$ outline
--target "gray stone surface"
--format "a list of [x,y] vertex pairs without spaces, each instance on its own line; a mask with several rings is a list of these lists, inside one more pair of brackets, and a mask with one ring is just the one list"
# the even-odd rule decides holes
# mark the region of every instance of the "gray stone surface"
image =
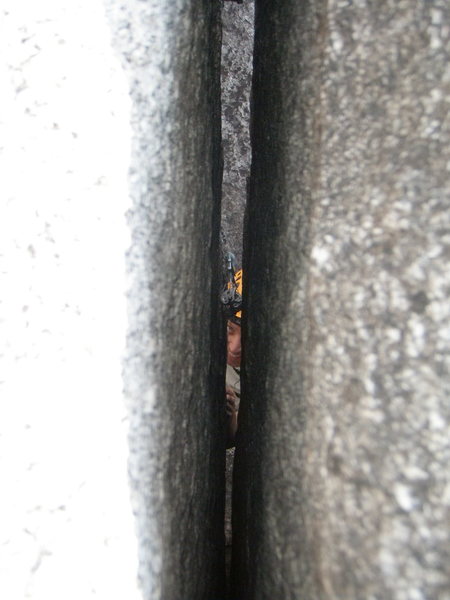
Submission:
[[234,570],[236,599],[446,600],[450,599],[450,510],[449,361],[450,125],[448,120],[450,84],[450,8],[447,2],[388,1],[262,2],[256,4],[253,145],[254,155],[244,267],[248,274],[245,368],[235,468],[236,473]]
[[[45,0],[35,3],[4,0],[0,12],[0,384],[0,597],[9,600],[103,599],[192,600],[220,598],[223,591],[224,409],[223,339],[218,308],[221,155],[220,146],[220,3],[194,0],[156,1]],[[125,368],[125,404],[121,368]]]
[[128,348],[125,361],[125,384],[131,417],[130,446],[131,485],[140,547],[140,576],[145,599],[217,599],[223,591],[224,412],[223,393],[223,356],[219,351],[221,334],[218,302],[221,153],[220,144],[220,2],[181,0],[170,1],[147,1],[109,2],[109,15],[113,25],[115,45],[120,52],[130,80],[134,137],[130,180],[133,206],[128,216],[133,238],[127,261],[130,274]]
[[250,117],[249,110],[253,54],[254,0],[247,0],[241,4],[233,2],[223,2],[222,15],[223,28],[221,69],[222,85],[222,124],[224,167],[222,195],[222,229],[226,239],[225,247],[236,255],[238,265],[242,265],[242,251],[243,219],[247,195],[247,181],[249,177],[251,157],[249,126]]

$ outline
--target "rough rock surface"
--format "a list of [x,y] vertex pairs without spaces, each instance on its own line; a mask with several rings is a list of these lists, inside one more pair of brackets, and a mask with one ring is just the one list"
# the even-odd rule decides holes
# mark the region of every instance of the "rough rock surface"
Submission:
[[[43,1],[4,0],[0,12],[0,358],[0,598],[7,600],[105,599],[194,600],[220,598],[223,557],[224,387],[218,312],[218,261],[220,206],[220,3],[207,0],[107,1],[107,13],[101,0]],[[127,429],[129,433],[132,506],[127,471]],[[122,394],[122,358],[125,365],[127,407]],[[141,589],[137,585],[138,557]]]
[[236,256],[238,264],[242,264],[243,219],[247,196],[247,184],[250,172],[250,135],[249,130],[250,112],[249,108],[252,70],[254,22],[254,0],[246,0],[241,4],[224,1],[222,11],[223,28],[221,69],[222,85],[222,125],[224,166],[222,194],[222,230],[225,236],[226,250],[231,250]]
[[129,76],[132,101],[133,140],[131,174],[132,209],[129,218],[133,240],[127,260],[130,275],[128,348],[125,363],[125,383],[130,409],[131,482],[140,546],[140,574],[145,599],[218,599],[223,589],[224,415],[224,381],[219,310],[219,243],[221,162],[220,139],[220,2],[183,0],[136,2],[109,2],[115,42]]
[[449,383],[450,121],[450,8],[448,2],[391,1],[261,2],[256,3],[253,141],[253,160],[244,266],[248,274],[245,370],[235,466],[235,597],[241,599],[449,600],[450,596],[450,478]]

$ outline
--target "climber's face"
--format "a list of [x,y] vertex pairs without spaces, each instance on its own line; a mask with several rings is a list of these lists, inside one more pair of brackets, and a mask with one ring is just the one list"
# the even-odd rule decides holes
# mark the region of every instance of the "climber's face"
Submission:
[[241,357],[241,326],[229,320],[227,323],[227,364],[234,367],[240,367]]

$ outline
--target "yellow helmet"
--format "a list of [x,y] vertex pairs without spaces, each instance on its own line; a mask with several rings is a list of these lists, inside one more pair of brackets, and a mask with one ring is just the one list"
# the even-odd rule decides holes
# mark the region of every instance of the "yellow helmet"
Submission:
[[223,290],[221,297],[221,301],[224,307],[225,314],[229,319],[240,321],[242,314],[241,305],[242,307],[242,277],[243,273],[241,269],[234,273],[234,257],[231,253],[227,253],[227,274],[228,280]]
[[[242,302],[242,284],[243,270],[241,269],[235,273],[234,278],[236,289],[237,295],[238,293],[241,298],[241,304]],[[234,316],[239,319],[241,319],[242,314],[242,310],[237,311]]]

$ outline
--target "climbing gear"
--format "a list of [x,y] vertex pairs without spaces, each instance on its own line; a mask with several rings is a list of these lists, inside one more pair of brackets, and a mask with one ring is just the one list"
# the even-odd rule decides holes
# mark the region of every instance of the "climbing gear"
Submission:
[[242,268],[235,273],[235,256],[229,252],[226,255],[226,267],[227,281],[221,295],[221,301],[223,305],[226,316],[230,319],[235,320],[239,325],[242,314]]

